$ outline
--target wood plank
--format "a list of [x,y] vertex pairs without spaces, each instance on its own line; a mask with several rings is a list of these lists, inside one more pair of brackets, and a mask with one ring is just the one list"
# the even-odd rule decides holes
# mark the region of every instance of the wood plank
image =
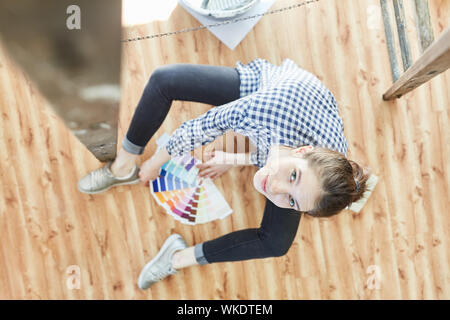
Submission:
[[416,26],[419,32],[418,31],[420,42],[422,52],[432,44],[434,40],[434,35],[432,27],[431,22],[430,14],[428,4],[428,0],[415,0],[414,3],[415,3],[416,21],[417,22]]
[[447,70],[450,66],[450,28],[449,28],[441,34],[436,40],[422,55],[383,95],[383,100],[389,100],[401,97],[402,95],[411,91],[434,77]]
[[392,30],[387,0],[380,0],[385,33],[387,49],[388,49],[389,59],[391,68],[392,76],[394,83],[400,77],[401,73],[397,60],[395,46],[394,34]]

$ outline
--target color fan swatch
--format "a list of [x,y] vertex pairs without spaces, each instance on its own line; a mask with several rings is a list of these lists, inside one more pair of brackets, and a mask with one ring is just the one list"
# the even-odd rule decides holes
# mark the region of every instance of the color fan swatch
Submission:
[[232,213],[232,210],[218,189],[210,179],[202,179],[198,178],[199,169],[194,166],[201,162],[190,155],[184,155],[186,156],[173,158],[164,164],[161,168],[159,177],[150,183],[150,188],[151,192],[158,204],[165,208],[166,212],[182,223],[193,225],[201,223],[204,223],[218,219],[222,219]]

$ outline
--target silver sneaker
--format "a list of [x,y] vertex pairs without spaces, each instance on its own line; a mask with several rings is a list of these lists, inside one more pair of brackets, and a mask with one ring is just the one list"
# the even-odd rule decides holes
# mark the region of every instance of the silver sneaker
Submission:
[[107,165],[91,172],[81,179],[78,183],[78,190],[83,193],[91,194],[95,194],[103,192],[114,186],[133,184],[140,182],[139,175],[139,167],[137,164],[129,175],[124,177],[115,177],[110,169],[112,162],[108,162]]
[[172,266],[171,260],[173,255],[176,251],[181,250],[187,248],[187,245],[185,241],[181,236],[177,234],[173,234],[165,241],[158,254],[149,262],[145,265],[141,272],[138,280],[138,284],[139,288],[143,290],[148,288],[155,283],[161,280],[170,275],[176,274],[178,272]]

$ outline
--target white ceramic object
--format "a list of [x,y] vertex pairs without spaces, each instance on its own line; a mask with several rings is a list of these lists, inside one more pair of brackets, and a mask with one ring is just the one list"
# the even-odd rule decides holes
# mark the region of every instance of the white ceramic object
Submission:
[[260,1],[258,0],[180,0],[188,7],[194,11],[200,14],[211,17],[219,19],[229,19],[244,13],[249,10]]

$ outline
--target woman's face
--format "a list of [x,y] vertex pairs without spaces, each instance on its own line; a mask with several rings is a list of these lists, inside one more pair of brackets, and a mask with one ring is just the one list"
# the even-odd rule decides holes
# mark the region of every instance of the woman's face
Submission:
[[303,154],[309,152],[314,148],[311,146],[305,146],[294,149],[287,149],[274,146],[271,149],[266,165],[258,170],[255,174],[253,180],[254,187],[276,205],[283,208],[291,208],[300,211],[308,211],[313,209],[316,199],[320,196],[321,188],[317,177],[315,173],[308,165],[307,160],[303,159]]

